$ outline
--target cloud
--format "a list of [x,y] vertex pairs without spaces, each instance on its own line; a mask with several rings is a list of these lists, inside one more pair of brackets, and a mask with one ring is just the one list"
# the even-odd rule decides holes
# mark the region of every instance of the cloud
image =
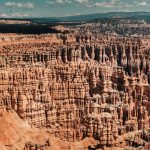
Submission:
[[21,18],[29,16],[26,14],[22,14],[17,12],[15,13],[14,13],[10,16],[13,18]]
[[9,16],[5,13],[0,13],[0,17],[3,18],[5,18]]
[[75,1],[78,5],[82,5],[81,4],[87,7],[92,7],[94,3],[94,1],[92,0],[74,0],[74,3]]
[[90,3],[90,0],[57,0],[49,1],[50,0],[46,1],[46,3],[51,4],[63,4],[75,2],[77,3],[86,5]]
[[118,2],[121,2],[118,0],[113,0],[106,2],[107,1],[100,2],[96,2],[94,5],[94,6],[99,7],[115,7],[116,6]]
[[1,13],[0,12],[0,17],[3,18],[19,18],[28,17],[28,15],[27,14],[23,14],[18,12],[15,12],[11,14]]
[[147,2],[143,2],[145,1],[138,3],[137,6],[146,6],[147,4]]
[[56,0],[54,1],[45,1],[49,4],[60,4],[71,3],[71,1],[69,0]]
[[95,5],[97,7],[113,7],[113,5],[111,3],[107,2],[96,2]]
[[[124,9],[129,8],[135,8],[133,7],[138,6],[136,5],[140,3],[133,1],[131,2],[133,3],[126,2],[128,1],[114,0],[109,0],[111,1],[95,2],[96,3],[92,6],[98,7],[107,8],[114,8],[112,9],[116,8],[120,8]],[[121,11],[125,11],[127,10],[123,10]],[[115,11],[117,11],[116,9]]]
[[89,0],[74,0],[74,1],[82,4],[85,3],[83,4],[89,3]]
[[56,0],[56,3],[62,4],[66,3],[70,3],[70,1],[68,0]]
[[6,1],[5,6],[9,7],[13,7],[22,8],[30,9],[34,8],[34,4],[30,2],[22,3],[11,2],[7,2]]

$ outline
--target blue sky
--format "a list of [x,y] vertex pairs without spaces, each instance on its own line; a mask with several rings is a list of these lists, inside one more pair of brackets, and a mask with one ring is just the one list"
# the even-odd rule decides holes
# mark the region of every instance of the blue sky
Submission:
[[117,12],[124,11],[122,12],[137,11],[150,11],[150,0],[0,0],[0,17],[51,17],[66,16],[79,15],[96,13],[111,12]]

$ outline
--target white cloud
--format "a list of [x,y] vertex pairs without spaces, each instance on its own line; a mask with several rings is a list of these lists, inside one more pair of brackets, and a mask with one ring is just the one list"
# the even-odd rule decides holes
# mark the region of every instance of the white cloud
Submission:
[[81,4],[87,7],[91,7],[94,6],[94,1],[92,0],[74,0],[74,3],[75,1],[78,5],[82,5]]
[[8,16],[8,15],[4,13],[0,13],[0,17],[3,18],[9,17]]
[[68,0],[56,0],[56,3],[64,4],[65,3],[70,3],[70,1]]
[[54,1],[47,1],[48,4],[60,4],[71,3],[71,1],[69,0],[56,0]]
[[56,2],[52,1],[46,1],[46,3],[50,4],[54,4]]
[[86,4],[84,3],[89,3],[89,0],[73,0],[76,2],[84,4],[82,3]]
[[117,6],[115,5],[119,2],[120,4],[120,0],[113,0],[106,2],[107,1],[100,2],[96,2],[94,5],[97,7],[112,7]]
[[14,12],[16,13],[8,14],[4,13],[0,13],[0,18],[21,18],[29,16],[27,14],[23,14],[18,12]]
[[113,6],[111,2],[96,2],[95,5],[97,7],[114,7],[114,4]]
[[49,0],[47,1],[46,2],[46,3],[51,4],[63,4],[75,2],[79,4],[83,4],[86,5],[90,3],[91,2],[93,1],[87,0],[50,0],[52,1]]
[[13,18],[18,18],[27,17],[28,15],[27,14],[23,14],[19,13],[15,12],[17,13],[14,13],[10,16]]
[[141,2],[136,5],[138,6],[146,6],[147,4],[147,2]]
[[13,7],[24,8],[30,9],[34,8],[34,4],[30,2],[22,3],[11,2],[7,2],[6,1],[5,6],[9,7]]

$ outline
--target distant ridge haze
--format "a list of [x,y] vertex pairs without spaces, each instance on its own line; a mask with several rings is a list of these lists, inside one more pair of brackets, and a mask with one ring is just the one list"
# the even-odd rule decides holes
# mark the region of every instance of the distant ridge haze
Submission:
[[79,22],[92,21],[102,19],[108,19],[117,18],[115,19],[123,18],[127,18],[138,19],[142,20],[142,19],[146,21],[146,22],[150,22],[150,12],[109,12],[107,13],[98,13],[94,14],[78,15],[74,16],[58,17],[43,17],[27,18],[0,18],[3,19],[10,19],[25,20],[29,20],[36,23],[45,23],[62,22]]
[[94,14],[78,15],[74,16],[58,17],[46,17],[40,18],[42,17],[36,18],[29,18],[33,21],[41,22],[41,21],[46,23],[55,22],[77,22],[92,21],[101,19],[105,19],[106,17],[106,19],[117,18],[128,18],[139,19],[143,19],[148,22],[150,21],[150,12],[109,12],[107,13],[98,13]]

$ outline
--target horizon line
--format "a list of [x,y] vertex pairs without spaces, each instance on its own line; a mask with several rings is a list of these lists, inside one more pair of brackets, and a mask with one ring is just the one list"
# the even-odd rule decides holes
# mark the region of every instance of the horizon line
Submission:
[[87,14],[89,13],[85,14],[77,14],[73,15],[61,16],[55,16],[57,17],[51,16],[27,16],[25,17],[26,16],[20,17],[0,17],[0,19],[25,19],[40,18],[55,18],[53,19],[62,18],[72,17],[81,16],[92,15],[101,14],[116,13],[150,13],[150,11],[112,11],[108,12],[104,12],[92,13]]

